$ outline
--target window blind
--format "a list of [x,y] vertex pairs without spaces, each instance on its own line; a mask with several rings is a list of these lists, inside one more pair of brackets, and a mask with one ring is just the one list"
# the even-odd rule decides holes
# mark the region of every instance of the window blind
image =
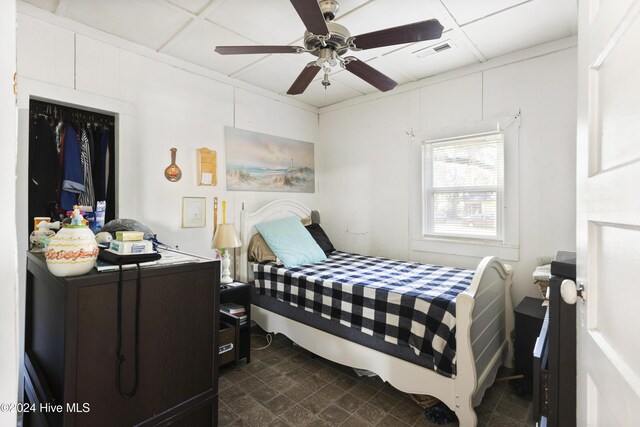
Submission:
[[424,234],[431,235],[476,238],[498,240],[502,238],[502,217],[500,208],[503,192],[503,134],[499,132],[483,135],[425,142],[423,146],[423,172]]

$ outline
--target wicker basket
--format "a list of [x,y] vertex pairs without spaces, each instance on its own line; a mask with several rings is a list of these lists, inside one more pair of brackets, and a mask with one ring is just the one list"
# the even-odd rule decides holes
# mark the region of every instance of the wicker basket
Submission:
[[538,286],[540,292],[543,299],[547,299],[547,289],[549,285],[550,273],[550,264],[542,264],[544,265],[539,265],[536,269],[533,274],[533,280],[534,284]]
[[423,408],[429,408],[435,405],[440,402],[440,400],[432,396],[428,395],[408,394],[409,397],[417,404]]
[[549,281],[547,280],[534,280],[534,282],[539,288],[541,295],[542,299],[548,299],[547,296],[547,290],[549,285]]

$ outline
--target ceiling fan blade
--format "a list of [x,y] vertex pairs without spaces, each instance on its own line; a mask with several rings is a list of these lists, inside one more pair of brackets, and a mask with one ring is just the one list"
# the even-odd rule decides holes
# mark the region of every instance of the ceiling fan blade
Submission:
[[441,38],[443,27],[436,18],[424,21],[381,30],[360,35],[354,37],[354,43],[358,49],[368,49],[399,44],[415,42]]
[[293,5],[308,31],[316,35],[325,35],[329,33],[329,31],[317,0],[291,0],[292,5]]
[[216,46],[215,51],[220,54],[224,55],[243,54],[259,54],[282,53],[300,53],[305,49],[297,46],[255,46]]
[[314,65],[307,65],[302,71],[287,92],[287,94],[292,95],[300,94],[304,92],[314,78],[321,69],[321,67]]
[[349,60],[345,66],[347,70],[383,92],[389,91],[397,86],[397,82],[396,82],[369,65],[362,61],[361,61],[354,57],[344,58]]

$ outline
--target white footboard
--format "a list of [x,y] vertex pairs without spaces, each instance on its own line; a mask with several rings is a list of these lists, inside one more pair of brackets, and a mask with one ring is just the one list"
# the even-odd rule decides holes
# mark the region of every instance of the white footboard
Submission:
[[496,257],[486,257],[480,262],[469,290],[456,297],[456,335],[457,375],[455,381],[456,404],[454,409],[462,425],[476,426],[477,420],[473,408],[479,404],[486,389],[492,385],[499,367],[503,364],[511,366],[513,346],[511,340],[511,332],[514,326],[514,320],[510,290],[512,277],[512,267],[503,265]]

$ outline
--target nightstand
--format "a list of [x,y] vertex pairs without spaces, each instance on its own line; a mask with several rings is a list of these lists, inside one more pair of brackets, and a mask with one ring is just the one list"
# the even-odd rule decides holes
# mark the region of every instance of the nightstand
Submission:
[[220,286],[220,300],[221,308],[225,304],[231,303],[245,308],[246,319],[242,319],[240,316],[226,313],[221,309],[220,313],[220,321],[234,328],[234,357],[230,360],[221,355],[221,365],[228,362],[233,361],[236,363],[241,359],[246,359],[246,363],[250,363],[250,334],[251,312],[251,292],[252,288],[250,284],[234,282],[234,283]]
[[539,334],[546,312],[546,306],[542,306],[543,300],[529,297],[525,297],[515,309],[515,331],[514,354],[515,358],[514,369],[514,374],[522,374],[524,379],[512,382],[520,394],[528,394],[532,391],[533,371],[533,352],[536,340]]

